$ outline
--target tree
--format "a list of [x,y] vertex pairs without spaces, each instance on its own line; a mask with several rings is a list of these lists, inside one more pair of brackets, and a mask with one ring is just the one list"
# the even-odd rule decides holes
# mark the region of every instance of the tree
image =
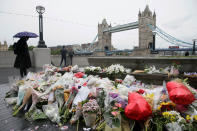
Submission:
[[9,51],[13,51],[13,45],[10,45],[8,49]]
[[30,46],[28,47],[29,51],[30,51],[34,50],[32,49],[36,47],[34,46]]

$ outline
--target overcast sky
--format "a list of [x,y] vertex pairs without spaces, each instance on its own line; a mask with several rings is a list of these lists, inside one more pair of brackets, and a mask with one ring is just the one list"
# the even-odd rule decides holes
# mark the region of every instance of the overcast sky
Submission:
[[[10,44],[11,44],[18,39],[13,39],[13,35],[18,32],[25,31],[29,31],[34,32],[38,34],[39,31],[38,26],[38,17],[33,17],[38,15],[35,9],[37,5],[41,5],[45,7],[46,10],[44,14],[45,19],[44,20],[44,39],[48,47],[49,46],[64,45],[73,44],[80,44],[85,43],[92,42],[97,33],[97,29],[98,23],[102,22],[103,18],[106,18],[107,22],[112,24],[112,26],[134,22],[138,20],[138,16],[139,8],[142,12],[147,4],[148,4],[151,10],[156,12],[157,18],[157,26],[164,30],[166,32],[179,39],[192,43],[192,39],[197,38],[197,0],[0,0],[0,39],[1,43],[5,40]],[[138,29],[133,29],[135,30],[131,30],[112,34],[112,43],[115,48],[122,49],[130,49],[138,45]],[[167,47],[170,45],[159,37],[158,36],[156,39],[156,48]],[[39,38],[31,39],[28,41],[29,45],[37,45]],[[6,14],[5,12],[11,13],[22,14],[29,15],[25,16],[10,14]]]

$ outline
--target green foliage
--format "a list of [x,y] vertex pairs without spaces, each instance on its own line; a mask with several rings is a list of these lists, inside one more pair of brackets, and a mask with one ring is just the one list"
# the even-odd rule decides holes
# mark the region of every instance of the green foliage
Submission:
[[13,51],[13,45],[10,45],[8,49],[9,51]]
[[51,55],[60,55],[61,53],[60,54],[60,49],[56,49],[58,50],[51,50]]
[[30,51],[34,50],[32,49],[36,47],[34,46],[30,46],[28,47],[29,51]]

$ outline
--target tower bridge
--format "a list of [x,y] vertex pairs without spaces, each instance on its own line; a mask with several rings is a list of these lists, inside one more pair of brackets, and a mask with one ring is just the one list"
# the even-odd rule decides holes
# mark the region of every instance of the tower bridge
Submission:
[[[128,24],[118,25],[113,27],[107,23],[106,19],[103,20],[101,24],[98,24],[98,32],[97,37],[98,35],[98,40],[97,42],[93,41],[90,47],[90,50],[102,50],[109,51],[113,50],[113,45],[112,47],[111,39],[112,33],[114,33],[138,28],[139,30],[139,48],[143,49],[147,49],[151,46],[149,45],[153,46],[153,35],[152,30],[146,25],[151,25],[154,27],[156,27],[156,16],[155,11],[152,15],[152,12],[150,10],[148,4],[143,12],[139,11],[138,17],[138,21],[129,23]],[[98,45],[96,46],[92,46],[95,42]]]
[[[106,19],[103,19],[102,23],[98,24],[98,33],[88,48],[89,53],[97,50],[98,51],[107,51],[108,53],[113,52],[114,48],[113,48],[111,40],[112,34],[113,33],[129,30],[136,29],[138,29],[139,37],[139,42],[138,47],[129,51],[136,52],[140,53],[138,52],[144,53],[146,54],[151,52],[151,50],[155,50],[155,37],[156,35],[163,39],[167,42],[184,48],[186,48],[182,50],[191,50],[192,46],[195,49],[193,44],[179,40],[165,32],[158,27],[156,25],[156,15],[155,11],[152,13],[147,4],[143,12],[139,11],[138,16],[138,21],[112,27],[111,24],[107,23]],[[163,50],[167,50],[166,48],[164,49],[158,49],[158,51]],[[99,39],[96,41],[97,37]]]

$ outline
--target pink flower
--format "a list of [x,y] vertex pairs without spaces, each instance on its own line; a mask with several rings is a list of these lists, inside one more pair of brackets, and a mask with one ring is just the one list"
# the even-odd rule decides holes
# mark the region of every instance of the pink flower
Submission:
[[114,111],[110,113],[114,116],[117,116],[118,114],[118,112]]
[[117,107],[113,107],[114,110],[119,109]]
[[123,106],[119,103],[115,103],[115,107],[116,106],[120,108]]

